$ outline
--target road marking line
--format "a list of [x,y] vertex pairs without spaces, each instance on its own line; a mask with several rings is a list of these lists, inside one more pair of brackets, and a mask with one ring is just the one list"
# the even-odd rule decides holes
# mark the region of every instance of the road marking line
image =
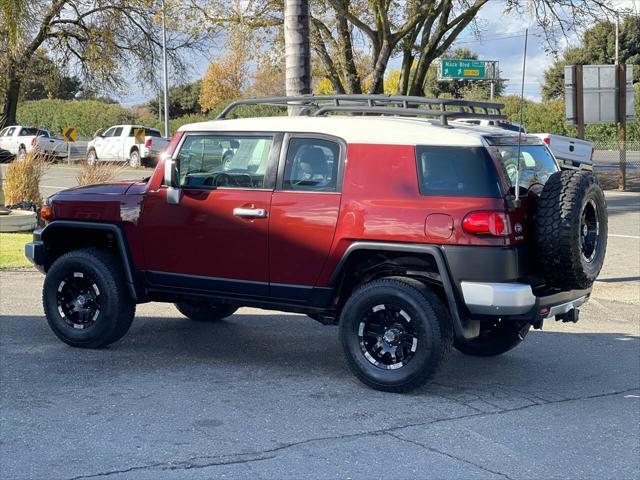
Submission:
[[628,238],[635,239],[640,239],[640,236],[626,235],[612,234],[608,234],[608,237]]

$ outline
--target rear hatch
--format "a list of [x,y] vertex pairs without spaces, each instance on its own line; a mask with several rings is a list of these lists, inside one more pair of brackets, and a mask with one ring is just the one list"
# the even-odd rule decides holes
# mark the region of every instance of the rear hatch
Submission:
[[[518,135],[485,136],[488,151],[494,159],[506,186],[505,195],[509,210],[509,217],[513,229],[512,233],[515,243],[528,246],[527,263],[527,273],[535,276],[539,274],[535,257],[535,217],[538,198],[549,177],[560,169],[557,162],[541,139],[533,136],[523,135],[519,144]],[[514,202],[516,191],[515,185],[519,184],[519,205]],[[530,282],[534,285],[539,282],[531,278]]]

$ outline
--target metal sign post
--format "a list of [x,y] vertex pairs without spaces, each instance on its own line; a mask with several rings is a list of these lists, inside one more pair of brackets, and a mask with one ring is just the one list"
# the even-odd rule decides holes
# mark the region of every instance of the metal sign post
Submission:
[[77,132],[76,128],[70,127],[65,127],[63,130],[63,138],[67,145],[67,161],[70,165],[71,161],[71,143],[76,141]]
[[624,191],[626,188],[626,128],[627,110],[626,112],[627,102],[626,96],[627,88],[627,83],[626,64],[617,64],[617,76],[619,93],[618,98],[618,131],[619,153],[619,162],[620,176],[619,189]]

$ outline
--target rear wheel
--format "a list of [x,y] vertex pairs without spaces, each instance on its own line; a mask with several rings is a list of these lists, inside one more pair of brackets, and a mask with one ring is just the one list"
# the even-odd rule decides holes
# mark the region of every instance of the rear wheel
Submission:
[[25,159],[26,155],[26,148],[22,145],[21,145],[18,150],[17,156],[17,160],[21,161]]
[[87,154],[87,162],[89,165],[93,165],[96,163],[97,157],[96,151],[93,149],[91,149]]
[[95,348],[105,346],[119,340],[128,330],[135,315],[135,304],[131,298],[118,259],[106,252],[92,248],[69,252],[57,259],[46,274],[43,290],[43,304],[48,323],[53,332],[64,342],[75,347]]
[[421,283],[413,279],[398,277],[390,277],[365,284],[353,293],[345,305],[340,318],[340,338],[347,361],[353,373],[365,384],[375,389],[392,392],[403,392],[422,386],[436,373],[450,347],[450,332],[449,315],[437,295]]
[[139,151],[135,149],[131,151],[129,160],[129,164],[131,168],[139,168],[141,165],[141,159]]
[[206,322],[213,322],[221,320],[230,316],[239,308],[235,306],[226,304],[209,302],[179,302],[174,304],[178,310],[178,311],[191,320]]
[[480,335],[473,339],[461,341],[456,339],[454,342],[454,348],[467,355],[484,357],[495,356],[505,353],[514,348],[522,342],[528,333],[531,326],[529,323],[512,322],[497,320],[494,322],[482,322],[480,329]]

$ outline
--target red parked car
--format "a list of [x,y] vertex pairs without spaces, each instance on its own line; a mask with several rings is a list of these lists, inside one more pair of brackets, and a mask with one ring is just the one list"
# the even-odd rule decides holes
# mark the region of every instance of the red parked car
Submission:
[[[26,254],[46,275],[42,300],[50,327],[61,340],[75,347],[99,348],[119,340],[130,327],[138,302],[172,302],[189,319],[217,322],[245,306],[304,313],[326,324],[338,324],[345,355],[354,374],[368,385],[381,390],[405,391],[423,384],[438,370],[451,346],[466,354],[488,356],[504,353],[521,342],[531,327],[540,328],[545,318],[577,322],[579,306],[586,301],[604,260],[607,236],[607,217],[604,196],[593,174],[585,171],[561,171],[551,152],[539,139],[495,128],[448,124],[449,119],[483,116],[500,119],[500,105],[394,96],[312,96],[250,100],[234,103],[214,121],[183,126],[176,134],[150,179],[69,189],[51,197],[42,214],[48,223],[26,247]],[[253,104],[296,105],[298,116],[229,119],[236,106]]]

